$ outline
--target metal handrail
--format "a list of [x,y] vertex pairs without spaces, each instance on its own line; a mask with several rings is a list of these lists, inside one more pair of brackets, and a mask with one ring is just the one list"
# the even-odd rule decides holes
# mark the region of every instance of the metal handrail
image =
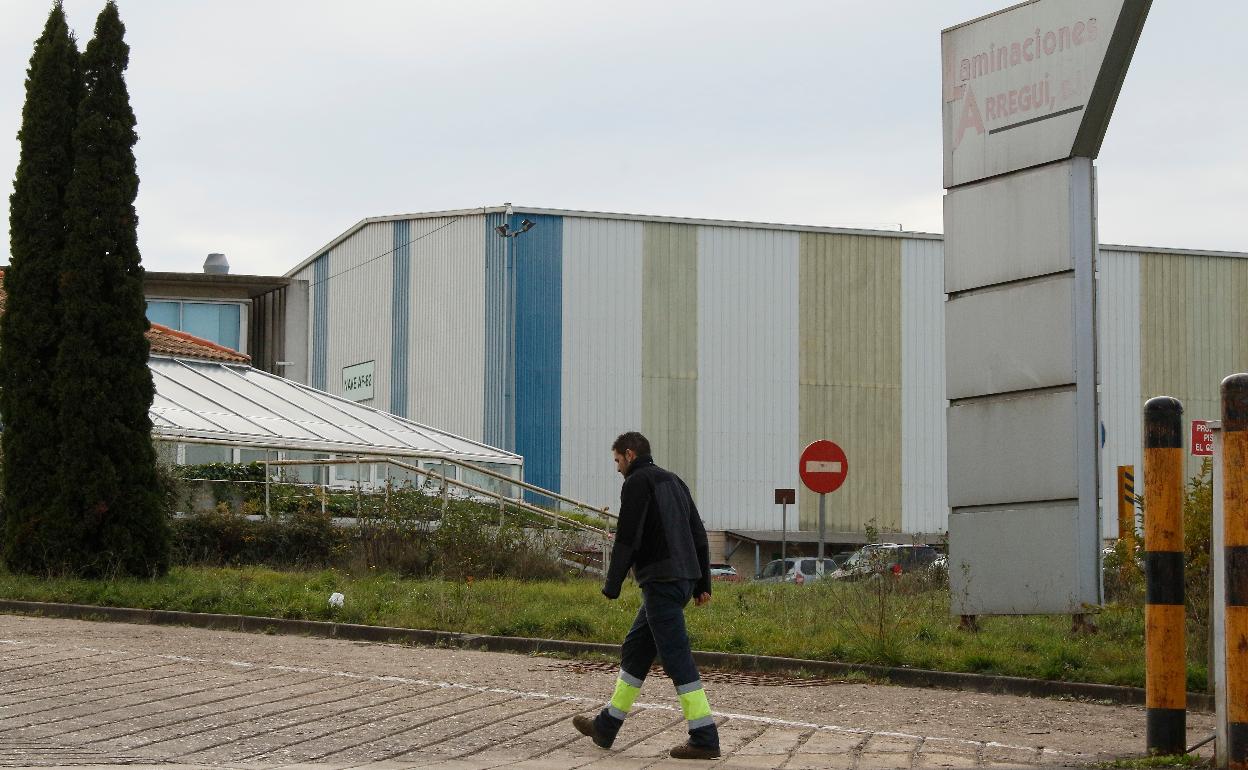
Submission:
[[[607,507],[599,508],[563,495],[488,469],[467,461],[463,461],[437,454],[413,453],[404,457],[433,460],[467,469],[552,499],[567,503],[581,509],[592,511],[606,518],[618,520],[618,515],[611,513]],[[386,463],[415,470],[428,476],[428,472],[402,462],[392,457],[362,455],[351,461],[358,463]],[[341,462],[326,460],[275,460],[266,461],[266,465],[307,465],[346,464]]]
[[[542,496],[561,501],[586,510],[591,510],[610,519],[618,519],[617,515],[610,513],[606,507],[598,508],[566,496],[485,468],[468,461],[464,461],[440,456],[431,456],[421,459],[434,459],[476,472],[514,485]],[[379,461],[402,463],[382,457]]]
[[[504,495],[501,490],[496,492],[456,479],[447,478],[443,469],[437,473],[386,456],[360,456],[345,462],[340,458],[331,458],[307,460],[265,460],[265,514],[269,514],[269,488],[271,476],[270,466],[328,466],[352,464],[358,466],[365,464],[384,464],[396,466],[441,484],[444,512],[449,500],[449,488],[453,486],[487,498],[498,499],[500,514],[500,525],[508,505],[555,523],[595,535],[602,538],[602,568],[604,575],[608,567],[611,547],[610,519],[619,519],[606,511],[557,494],[550,495],[608,519],[600,529],[531,504],[520,498],[511,498]],[[458,461],[451,463],[545,495],[549,492],[538,487]],[[359,480],[357,472],[357,509],[358,505]]]

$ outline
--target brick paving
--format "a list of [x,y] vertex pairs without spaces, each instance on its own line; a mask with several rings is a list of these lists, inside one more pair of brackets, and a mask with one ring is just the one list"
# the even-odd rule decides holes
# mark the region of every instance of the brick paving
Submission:
[[[568,663],[524,656],[92,622],[0,616],[0,767],[334,768],[483,770],[487,768],[620,769],[689,767],[872,770],[876,768],[940,768],[1070,766],[1138,753],[1144,713],[1138,708],[1080,704],[841,683],[796,688],[734,683],[711,689],[725,756],[715,763],[670,760],[665,751],[685,738],[680,712],[661,677],[643,692],[642,701],[611,751],[600,750],[570,728],[571,715],[596,712],[610,687],[610,675]],[[1208,716],[1193,715],[1193,736],[1210,729]]]

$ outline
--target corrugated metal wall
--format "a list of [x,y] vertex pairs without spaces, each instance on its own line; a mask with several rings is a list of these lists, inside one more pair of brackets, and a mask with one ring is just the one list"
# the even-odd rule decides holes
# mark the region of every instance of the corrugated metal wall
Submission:
[[[827,497],[828,531],[862,531],[869,523],[886,532],[902,528],[901,481],[901,239],[851,235],[802,233],[800,248],[800,383],[799,400],[800,444],[828,438],[843,447],[848,457],[848,477],[841,489]],[[802,529],[817,528],[818,497],[802,488],[799,501]]]
[[412,219],[410,231],[410,333],[408,418],[476,441],[483,438],[484,393],[478,385],[484,380],[485,362],[485,233],[482,215]]
[[513,239],[516,287],[515,398],[515,451],[525,457],[525,481],[552,491],[560,491],[561,462],[562,312],[562,276],[563,218],[558,216],[526,215],[537,224],[531,231]]
[[328,313],[330,253],[326,252],[311,263],[313,318],[310,330],[311,335],[312,357],[311,386],[323,391],[327,389],[327,353],[329,345],[329,334]]
[[[598,505],[618,506],[619,479],[610,462],[609,445],[619,432],[639,428],[651,438],[657,461],[686,478],[711,528],[764,529],[779,526],[771,495],[775,487],[799,487],[795,462],[803,445],[818,438],[836,439],[850,455],[850,481],[829,499],[828,531],[860,531],[869,520],[883,530],[934,531],[944,528],[941,270],[939,242],[872,236],[515,213],[511,226],[528,217],[537,227],[507,243],[493,232],[502,215],[418,218],[367,224],[335,247],[331,256],[312,261],[297,277],[312,279],[312,358],[330,392],[339,392],[342,366],[376,360],[375,402],[405,409],[410,418],[468,437],[503,446],[509,409],[506,390],[507,282],[504,245],[514,249],[516,371],[515,449],[525,455],[528,479]],[[815,527],[815,497],[804,493],[800,525]]]
[[565,495],[618,511],[621,479],[613,466],[610,445],[621,432],[642,429],[642,261],[644,225],[639,222],[565,217],[563,226],[562,329],[561,489]]
[[[596,504],[618,507],[619,479],[610,463],[609,443],[621,431],[639,428],[652,438],[657,461],[687,479],[711,528],[772,528],[778,525],[769,493],[776,486],[796,486],[796,456],[807,442],[827,437],[843,445],[851,459],[848,484],[828,498],[828,530],[860,532],[871,519],[879,529],[932,532],[946,529],[942,247],[938,240],[526,214],[539,225],[514,241],[517,271],[517,449],[526,454],[528,478]],[[311,385],[339,393],[342,366],[376,360],[375,404],[407,407],[409,417],[464,436],[502,446],[508,408],[504,381],[507,326],[504,242],[492,230],[503,218],[490,214],[369,223],[292,276],[309,282]],[[1140,464],[1140,413],[1150,395],[1171,394],[1185,401],[1188,419],[1218,419],[1218,383],[1228,373],[1248,370],[1248,312],[1238,300],[1248,294],[1248,260],[1189,254],[1108,251],[1100,253],[1098,293],[1100,333],[1101,412],[1107,435],[1101,460],[1102,490],[1112,489],[1117,464]],[[800,510],[803,529],[816,526],[817,498],[803,491]],[[1112,503],[1104,518],[1107,537],[1117,533]]]
[[496,233],[495,228],[503,224],[503,214],[490,214],[483,217],[484,305],[482,317],[483,339],[482,441],[491,446],[513,450],[507,436],[509,401],[506,362],[509,323],[507,317],[507,291],[509,268],[506,258],[507,241]]
[[698,228],[697,301],[697,454],[698,504],[704,518],[714,521],[715,528],[754,529],[780,528],[779,511],[774,504],[774,488],[797,486],[798,426],[798,287],[799,235],[786,231],[721,227]]
[[943,243],[936,239],[906,239],[901,241],[901,479],[902,531],[909,533],[934,533],[947,531],[948,523],[945,370],[943,267]]
[[323,352],[325,388],[330,393],[342,395],[342,371],[345,367],[374,360],[374,390],[372,399],[360,402],[370,406],[385,408],[390,404],[390,380],[385,375],[390,369],[391,314],[384,310],[393,294],[391,285],[394,236],[393,226],[387,222],[369,224],[332,250],[332,267],[326,279],[315,288],[327,287],[327,302],[330,327],[328,350]]
[[682,477],[696,497],[698,493],[698,403],[698,276],[697,227],[689,225],[645,222],[643,238],[642,340],[642,432],[650,439],[656,462]]
[[391,352],[389,412],[404,417],[408,416],[408,377],[410,362],[409,354],[411,329],[411,220],[395,220],[393,224],[392,287],[391,308]]
[[[1140,259],[1140,324],[1141,396],[1144,400],[1157,395],[1175,396],[1184,403],[1186,424],[1195,419],[1220,419],[1220,381],[1227,375],[1248,370],[1248,310],[1243,299],[1248,296],[1248,260],[1171,254],[1143,253]],[[1188,474],[1195,474],[1199,467],[1199,460],[1188,455]],[[1185,442],[1191,432],[1185,428]]]
[[1135,465],[1138,493],[1143,490],[1142,443],[1142,421],[1140,323],[1140,257],[1138,253],[1101,250],[1098,254],[1097,300],[1098,304],[1098,364],[1100,383],[1100,418],[1105,428],[1105,440],[1100,459],[1100,485],[1102,505],[1102,536],[1117,537],[1116,473],[1119,465]]

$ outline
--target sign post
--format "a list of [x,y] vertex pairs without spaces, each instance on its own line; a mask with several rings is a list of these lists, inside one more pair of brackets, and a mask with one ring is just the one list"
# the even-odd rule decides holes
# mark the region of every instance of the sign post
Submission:
[[1096,274],[1098,248],[1095,161],[1152,0],[1029,0],[942,31],[943,83],[945,336],[947,353],[946,398],[951,614],[1082,614],[1086,606],[1101,604],[1099,490],[1100,419],[1097,401]]
[[848,469],[848,462],[845,452],[836,444],[827,440],[820,440],[812,443],[803,451],[799,461],[799,474],[805,486],[819,495],[818,534],[818,547],[817,556],[821,565],[824,557],[825,537],[825,495],[836,490],[844,483]]
[[775,503],[782,506],[782,547],[781,554],[782,574],[786,573],[785,565],[787,564],[786,560],[787,522],[787,505],[792,504],[796,502],[796,489],[781,489],[777,488],[775,491]]
[[[1117,467],[1117,488],[1119,539],[1126,541],[1126,554],[1134,554],[1135,534],[1135,502],[1134,465],[1123,465]],[[1131,563],[1130,559],[1124,559],[1123,564],[1124,574]]]

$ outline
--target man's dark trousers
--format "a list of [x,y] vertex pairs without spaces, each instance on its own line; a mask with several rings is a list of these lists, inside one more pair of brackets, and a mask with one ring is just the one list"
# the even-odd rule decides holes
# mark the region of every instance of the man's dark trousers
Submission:
[[614,739],[632,706],[656,656],[675,685],[688,726],[691,743],[697,746],[719,748],[719,738],[692,654],[684,617],[684,609],[695,591],[695,582],[690,580],[648,582],[641,586],[643,601],[636,618],[622,645],[621,670],[611,702],[595,719],[597,732],[609,740]]

